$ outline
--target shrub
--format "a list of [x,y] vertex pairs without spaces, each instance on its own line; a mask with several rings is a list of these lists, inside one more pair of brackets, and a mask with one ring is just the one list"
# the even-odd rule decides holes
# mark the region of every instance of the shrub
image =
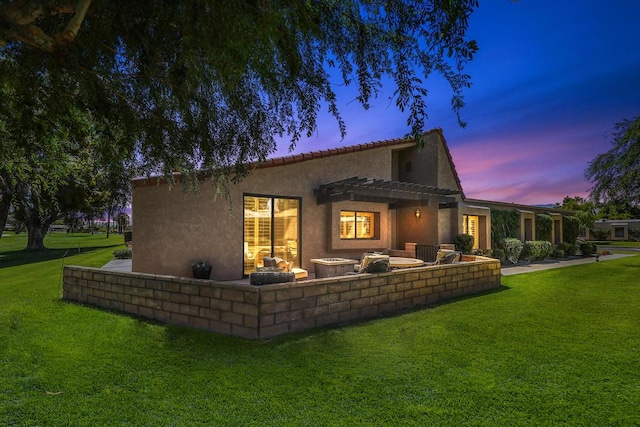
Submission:
[[526,241],[523,245],[523,249],[521,255],[524,259],[529,260],[542,260],[548,257],[552,254],[553,250],[552,244],[547,241]]
[[569,244],[574,244],[578,237],[580,229],[580,221],[577,217],[571,216],[563,216],[563,240]]
[[514,210],[508,210],[490,209],[491,219],[491,244],[493,248],[501,248],[504,239],[511,238],[516,235],[516,232],[519,225],[519,213]]
[[504,251],[506,259],[515,265],[517,263],[523,248],[523,243],[519,239],[513,238],[504,238],[502,246],[504,247]]
[[629,240],[632,241],[640,241],[640,228],[635,228],[637,229],[630,229],[628,230]]
[[113,252],[114,258],[119,259],[131,259],[132,257],[132,253],[131,249],[120,249],[118,250],[114,250]]
[[573,256],[577,253],[578,247],[576,244],[569,244],[564,242],[560,242],[556,247],[556,250],[560,250],[563,251],[565,257],[572,256]]
[[543,259],[549,257],[550,257],[553,252],[553,246],[551,242],[547,241],[543,241],[539,242],[541,246],[541,255],[540,253],[541,258],[539,259]]
[[497,248],[492,250],[492,257],[500,260],[503,261],[505,260],[505,252],[503,249]]
[[547,240],[547,239],[551,239],[551,234],[553,227],[553,220],[551,216],[547,214],[536,214],[535,224],[536,232],[536,237]]
[[565,253],[564,250],[556,248],[553,252],[551,256],[554,258],[563,258],[565,257]]
[[592,235],[595,239],[596,240],[600,240],[602,241],[609,240],[609,230],[593,229],[591,230],[590,230]]
[[565,248],[565,255],[568,256],[574,256],[576,255],[578,250],[578,246],[575,244],[569,244],[567,248],[566,250]]
[[464,254],[471,254],[473,248],[474,242],[474,238],[472,235],[464,234],[459,234],[454,237],[453,242],[455,245],[456,250],[461,252]]
[[489,249],[477,249],[476,251],[476,255],[481,256],[488,257],[492,257],[493,255],[493,250]]
[[597,250],[597,246],[595,244],[589,243],[582,243],[580,246],[580,250],[583,256],[589,256],[595,254]]

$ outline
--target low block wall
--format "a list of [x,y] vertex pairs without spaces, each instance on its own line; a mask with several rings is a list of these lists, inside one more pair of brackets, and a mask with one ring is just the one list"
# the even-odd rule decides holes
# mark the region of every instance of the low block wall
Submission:
[[136,273],[111,272],[87,267],[64,266],[63,298],[161,321],[249,339],[266,339],[294,332],[397,312],[408,308],[436,303],[460,296],[482,292],[500,286],[500,264],[498,260],[479,257],[464,257],[466,263],[399,270],[378,274],[366,274],[317,279],[299,282],[258,286]]

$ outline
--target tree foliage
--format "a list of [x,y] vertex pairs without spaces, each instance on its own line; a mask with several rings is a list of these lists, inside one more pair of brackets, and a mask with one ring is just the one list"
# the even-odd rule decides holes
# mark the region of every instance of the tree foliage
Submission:
[[537,213],[535,222],[536,234],[536,238],[539,240],[544,240],[551,241],[551,235],[553,228],[553,218],[547,214],[543,214]]
[[[462,68],[477,50],[476,42],[465,38],[469,17],[478,0],[382,1],[371,0],[281,1],[232,0],[179,2],[166,0],[119,2],[100,0],[0,0],[0,86],[9,87],[7,102],[13,105],[11,132],[15,135],[28,126],[64,126],[72,135],[82,133],[82,125],[68,116],[68,112],[83,111],[107,128],[117,123],[122,137],[109,141],[104,150],[127,153],[138,161],[147,173],[191,172],[201,168],[220,176],[238,178],[244,176],[246,162],[261,160],[276,149],[275,136],[287,135],[292,144],[317,130],[317,114],[324,105],[336,119],[343,136],[346,130],[336,104],[335,84],[357,85],[357,100],[366,108],[377,95],[382,81],[390,78],[395,84],[394,103],[407,114],[408,127],[415,136],[422,133],[427,112],[423,79],[435,72],[445,77],[452,89],[451,107],[457,113],[463,105],[462,90],[471,84]],[[43,138],[13,141],[28,149],[40,144]]]
[[575,216],[571,216],[563,215],[562,219],[563,221],[563,241],[568,244],[572,245],[576,242],[579,235],[581,224],[579,217]]
[[628,119],[616,124],[612,142],[612,148],[605,153],[598,155],[589,165],[585,172],[585,177],[594,184],[591,190],[591,198],[597,202],[607,203],[612,202],[617,205],[626,205],[636,206],[640,205],[640,115],[633,120]]
[[[556,203],[556,208],[567,210],[575,212],[575,216],[579,222],[577,227],[582,227],[586,229],[591,229],[595,220],[597,217],[596,210],[596,206],[593,201],[585,199],[579,196],[573,197],[566,196],[560,204]],[[576,240],[574,239],[569,239],[565,238],[565,241],[572,243]]]
[[493,248],[503,248],[503,243],[506,238],[515,238],[519,224],[519,215],[517,211],[513,210],[509,210],[491,209],[491,239]]

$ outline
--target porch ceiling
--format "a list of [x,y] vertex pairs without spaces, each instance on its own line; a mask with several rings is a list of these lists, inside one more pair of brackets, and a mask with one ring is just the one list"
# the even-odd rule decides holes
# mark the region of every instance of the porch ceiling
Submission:
[[370,178],[362,178],[357,176],[326,184],[320,185],[318,189],[314,189],[314,194],[317,199],[317,204],[336,202],[347,200],[386,203],[396,203],[403,200],[414,200],[418,201],[431,200],[442,202],[448,202],[455,201],[453,195],[459,194],[459,190],[446,189],[414,183]]

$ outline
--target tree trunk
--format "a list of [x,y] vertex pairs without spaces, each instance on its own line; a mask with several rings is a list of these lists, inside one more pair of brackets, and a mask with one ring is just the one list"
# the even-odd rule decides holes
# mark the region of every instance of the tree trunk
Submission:
[[110,233],[110,229],[111,215],[111,211],[110,207],[107,211],[107,216],[106,233],[106,237],[108,240]]
[[10,206],[10,202],[7,197],[6,201],[4,197],[0,197],[0,238],[2,235],[8,219],[9,210]]
[[44,238],[46,234],[46,229],[43,224],[35,224],[28,220],[27,226],[28,234],[28,240],[26,250],[40,250],[45,249],[44,242]]
[[9,185],[9,177],[8,173],[4,170],[0,170],[0,238],[2,235],[8,219],[9,210],[11,205],[11,191]]

